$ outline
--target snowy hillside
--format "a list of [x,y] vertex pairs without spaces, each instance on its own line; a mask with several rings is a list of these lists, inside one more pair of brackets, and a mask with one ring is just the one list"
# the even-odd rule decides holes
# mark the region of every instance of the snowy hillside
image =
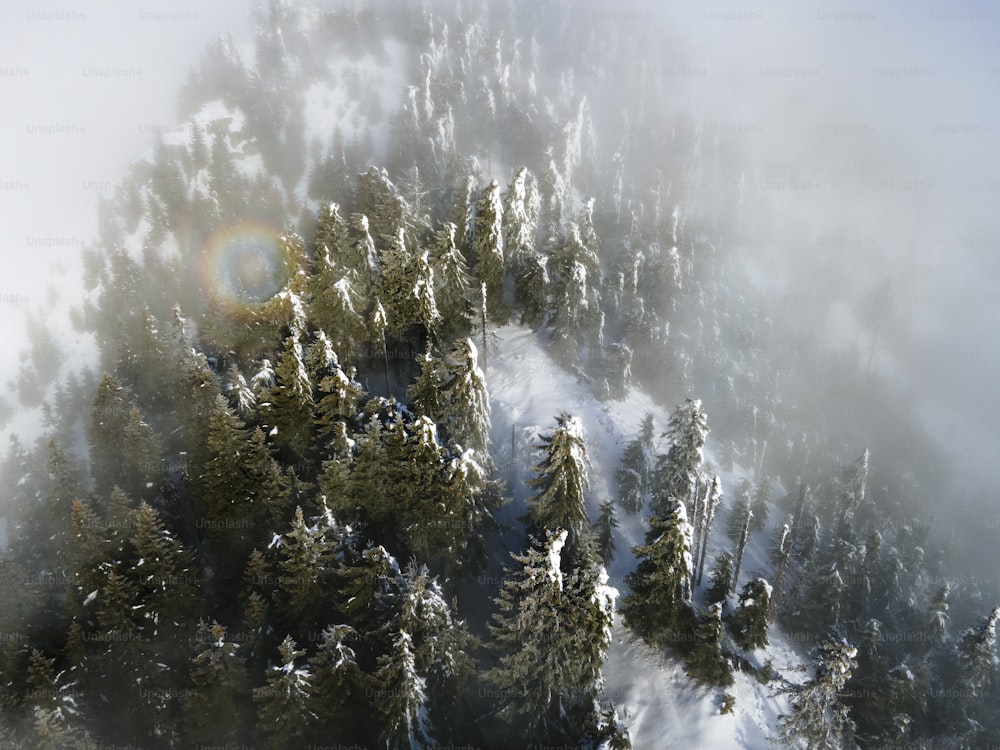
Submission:
[[[493,451],[501,459],[509,457],[513,427],[515,461],[503,473],[515,501],[499,511],[503,522],[515,524],[524,511],[523,500],[533,493],[521,468],[540,456],[531,447],[539,434],[551,428],[556,412],[564,411],[582,420],[591,467],[588,514],[596,519],[601,501],[615,493],[614,476],[623,449],[647,413],[653,413],[660,433],[670,412],[644,394],[633,389],[624,401],[598,402],[593,396],[592,385],[577,380],[553,361],[536,334],[523,327],[509,326],[498,329],[491,344],[487,377],[491,398]],[[786,698],[774,695],[775,685],[763,685],[751,676],[737,672],[735,685],[725,690],[702,688],[684,674],[679,661],[665,656],[632,635],[617,618],[611,647],[604,668],[606,695],[616,706],[636,748],[749,749],[769,748],[778,714],[788,710]],[[637,565],[630,548],[643,542],[645,531],[641,516],[622,514],[615,535],[616,555],[609,571],[609,582],[623,597],[628,590],[623,578]],[[779,672],[806,662],[806,657],[785,640],[778,626],[770,627],[771,646],[754,654],[758,666],[768,659]],[[766,551],[759,542],[747,548],[740,584],[767,570]],[[747,473],[737,466],[735,471],[720,474],[726,496]],[[725,548],[721,522],[709,542],[708,560]],[[726,691],[736,697],[733,713],[720,716],[721,696]],[[715,451],[709,441],[705,457],[712,465]]]

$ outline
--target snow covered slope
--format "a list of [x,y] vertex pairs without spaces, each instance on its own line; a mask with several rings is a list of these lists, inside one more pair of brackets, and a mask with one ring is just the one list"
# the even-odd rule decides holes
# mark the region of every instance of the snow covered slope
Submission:
[[[624,401],[598,402],[590,384],[579,382],[550,358],[538,336],[526,328],[510,326],[498,329],[490,347],[486,377],[491,395],[493,452],[515,501],[500,509],[500,520],[511,525],[525,512],[524,499],[532,494],[524,468],[542,457],[533,448],[536,436],[554,427],[554,416],[561,410],[578,417],[583,423],[591,467],[588,514],[596,519],[601,501],[616,494],[614,473],[626,443],[634,437],[645,413],[653,413],[658,434],[663,431],[673,406],[658,406],[645,394],[632,390]],[[726,690],[700,687],[685,675],[679,663],[633,636],[618,619],[604,671],[606,696],[615,704],[637,750],[676,748],[766,748],[772,746],[777,716],[788,708],[785,698],[773,695],[775,686],[760,685],[753,677],[736,671],[734,685]],[[609,570],[610,582],[624,597],[629,591],[624,579],[637,565],[630,548],[644,541],[646,519],[619,511],[615,558]],[[771,659],[773,667],[782,672],[806,659],[788,644],[776,626],[771,627],[769,649],[754,653],[755,665]],[[769,572],[761,533],[747,549],[740,583]],[[723,531],[725,512],[716,522],[709,546],[708,561],[730,545]],[[719,472],[727,497],[746,472],[738,466],[730,473]],[[724,691],[736,698],[732,714],[719,714]],[[714,464],[711,441],[705,450],[706,462]]]

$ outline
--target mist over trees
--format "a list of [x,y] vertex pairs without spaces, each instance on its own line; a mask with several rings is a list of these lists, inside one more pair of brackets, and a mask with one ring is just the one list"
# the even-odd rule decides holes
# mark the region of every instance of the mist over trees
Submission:
[[[758,293],[740,254],[739,175],[718,167],[727,138],[702,139],[703,123],[661,105],[679,92],[657,52],[656,28],[616,27],[565,2],[502,5],[364,2],[340,9],[300,9],[276,0],[258,14],[252,44],[221,37],[204,51],[178,96],[184,131],[161,136],[101,205],[99,236],[84,249],[84,298],[71,323],[97,343],[98,361],[39,386],[44,438],[29,446],[13,436],[0,467],[0,510],[8,520],[6,548],[0,552],[0,744],[39,747],[250,745],[293,748],[332,743],[388,748],[548,745],[630,748],[622,696],[606,692],[603,670],[618,632],[645,643],[652,657],[681,663],[693,690],[711,691],[732,711],[735,675],[748,675],[789,700],[774,737],[809,746],[974,746],[1000,742],[995,604],[956,562],[939,520],[950,482],[947,463],[908,402],[878,370],[873,353],[890,322],[882,286],[869,294],[869,350],[839,354],[777,313],[774,300]],[[521,327],[608,412],[638,392],[656,406],[630,432],[610,473],[591,464],[583,421],[554,403],[529,456],[493,442],[490,385],[502,326]],[[778,672],[766,657],[776,635],[802,646],[806,678]],[[40,330],[30,367],[47,371],[52,353]],[[531,494],[516,497],[504,462],[516,463]],[[608,576],[614,562],[633,565],[615,586]],[[642,544],[624,543],[625,523],[641,529]],[[739,466],[745,483],[722,483]]]

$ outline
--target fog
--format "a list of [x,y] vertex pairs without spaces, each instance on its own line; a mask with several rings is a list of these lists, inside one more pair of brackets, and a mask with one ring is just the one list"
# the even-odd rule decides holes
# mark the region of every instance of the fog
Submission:
[[913,394],[934,433],[959,455],[961,472],[981,473],[997,454],[997,400],[992,394],[1000,359],[990,343],[998,310],[996,239],[1000,124],[995,97],[1000,61],[992,41],[999,24],[995,10],[986,4],[904,3],[801,5],[781,2],[758,9],[693,10],[679,27],[706,72],[695,94],[704,119],[740,136],[746,180],[745,228],[748,248],[775,284],[790,294],[786,315],[810,323],[836,347],[858,347],[866,354],[869,342],[857,312],[866,294],[884,280],[890,283],[888,314],[877,349],[879,371]]
[[[743,200],[735,242],[762,286],[777,303],[775,316],[809,327],[835,347],[870,355],[871,337],[860,310],[871,291],[888,282],[873,360],[877,370],[916,401],[930,428],[953,452],[966,490],[994,486],[986,468],[1000,450],[1000,403],[992,387],[1000,378],[1000,352],[992,345],[999,301],[995,202],[1000,193],[1000,121],[995,94],[1000,74],[1000,58],[993,43],[999,25],[996,10],[986,3],[844,3],[804,7],[791,1],[750,7],[639,3],[611,11],[599,4],[577,6],[597,24],[657,24],[671,57],[678,96],[667,108],[699,122],[704,144],[725,141],[724,161],[713,166],[728,184],[741,175]],[[0,26],[4,130],[0,200],[4,223],[4,275],[0,313],[8,353],[25,348],[27,314],[65,320],[65,304],[79,298],[79,251],[95,236],[97,196],[113,189],[131,161],[150,148],[157,135],[177,126],[176,91],[210,39],[231,31],[238,40],[251,38],[251,4],[234,0],[205,7],[118,7],[113,3],[40,7],[24,2],[5,5]],[[56,337],[65,356],[87,358],[87,343],[62,324]],[[697,200],[731,214],[732,183],[723,191],[704,190]],[[11,424],[21,434],[34,432],[30,411]],[[5,382],[17,376],[18,359],[8,355],[2,369]]]
[[[3,219],[3,279],[0,283],[0,323],[6,355],[0,374],[5,384],[18,376],[19,359],[14,353],[27,347],[25,322],[28,315],[48,320],[63,355],[78,364],[94,357],[87,340],[70,330],[65,310],[82,298],[79,253],[96,237],[98,196],[112,194],[131,162],[150,149],[158,135],[177,127],[176,93],[211,38],[231,31],[238,37],[249,37],[251,26],[249,3],[232,0],[203,7],[147,4],[126,7],[109,1],[69,4],[5,3],[0,13],[0,94],[3,100],[3,144],[0,148],[0,215]],[[20,436],[31,438],[38,435],[37,412],[17,410],[11,426]]]

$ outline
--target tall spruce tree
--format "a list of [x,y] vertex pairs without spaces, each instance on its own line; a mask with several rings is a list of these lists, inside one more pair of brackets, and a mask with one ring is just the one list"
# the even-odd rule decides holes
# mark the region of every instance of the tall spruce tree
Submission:
[[476,274],[480,282],[485,285],[488,315],[494,323],[501,324],[505,322],[509,313],[504,301],[505,254],[503,230],[503,209],[498,182],[494,179],[484,190],[476,204],[473,252]]
[[557,427],[542,437],[542,443],[537,447],[545,453],[545,457],[534,469],[536,476],[529,480],[528,484],[537,490],[537,494],[528,499],[530,520],[534,528],[541,531],[560,528],[567,531],[570,549],[576,548],[585,532],[589,529],[589,520],[586,512],[584,492],[589,485],[588,472],[588,462],[582,422],[577,418],[560,411],[556,418]]
[[278,750],[298,745],[307,737],[309,726],[316,718],[310,709],[311,674],[307,666],[298,666],[297,661],[307,653],[299,648],[291,637],[286,637],[278,648],[280,663],[269,668],[265,685],[254,690],[253,697],[258,706],[257,728],[263,737],[265,747],[271,750]]
[[733,684],[732,668],[722,651],[722,641],[724,633],[722,618],[722,604],[717,602],[712,604],[699,616],[693,632],[693,642],[685,659],[685,670],[688,675],[704,684],[724,687]]
[[734,639],[739,646],[747,651],[764,648],[768,645],[768,627],[772,589],[769,583],[764,578],[757,578],[744,585],[739,597],[739,609],[730,617],[729,624]]
[[691,604],[693,568],[692,551],[692,528],[688,522],[684,505],[676,500],[667,516],[651,516],[645,544],[632,548],[639,561],[635,571],[625,579],[632,591],[624,600],[622,610],[625,623],[641,636],[650,642],[683,650],[686,640],[693,630],[695,619]]
[[675,498],[684,503],[689,511],[693,508],[698,488],[703,481],[703,450],[708,433],[707,418],[701,407],[701,400],[687,399],[683,404],[679,405],[671,416],[666,434],[671,444],[667,453],[658,457],[654,475],[652,505],[654,512],[661,515],[669,508],[670,498]]
[[473,449],[482,462],[488,461],[488,453],[490,422],[490,402],[484,374],[478,363],[478,349],[470,338],[455,341],[450,352],[441,363],[440,421],[452,438],[464,447]]
[[210,626],[201,621],[198,627],[189,678],[192,686],[185,694],[183,719],[187,741],[193,744],[200,743],[222,745],[240,743],[245,736],[248,719],[246,708],[250,694],[249,681],[245,665],[238,650],[238,645],[227,639],[227,629],[216,621]]
[[615,593],[606,586],[607,577],[602,566],[584,566],[565,576],[562,569],[568,531],[561,529],[547,534],[544,544],[530,548],[524,555],[512,555],[521,567],[506,577],[496,602],[498,609],[489,628],[494,640],[489,646],[499,654],[499,664],[486,674],[499,698],[493,709],[515,728],[514,738],[553,742],[580,741],[579,729],[592,711],[602,662],[609,643]]

